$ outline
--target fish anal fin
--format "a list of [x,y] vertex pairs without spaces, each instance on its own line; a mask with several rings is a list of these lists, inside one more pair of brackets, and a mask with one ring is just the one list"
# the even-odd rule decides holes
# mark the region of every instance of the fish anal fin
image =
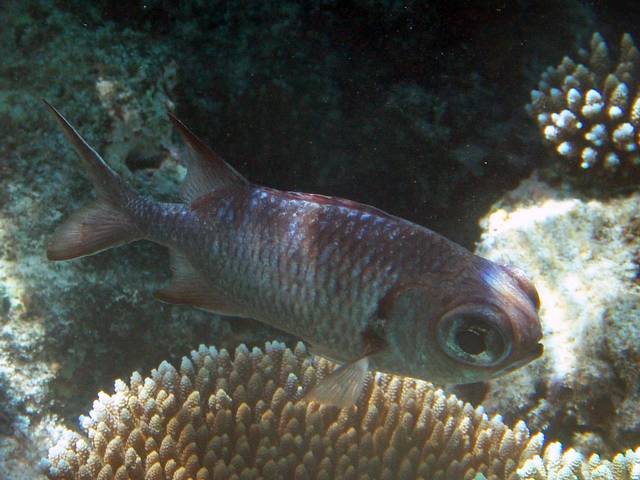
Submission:
[[186,202],[190,203],[195,199],[210,192],[225,187],[248,185],[248,181],[201,140],[173,114],[168,114],[174,126],[189,149],[189,157],[185,159],[187,164],[187,174],[182,187],[182,195]]
[[210,289],[202,288],[202,284],[195,284],[183,282],[174,282],[167,287],[159,289],[154,292],[154,297],[158,300],[167,303],[178,305],[188,305],[214,313],[223,315],[236,316],[240,315],[236,308],[230,306],[223,298],[218,298],[213,294]]
[[180,253],[172,252],[171,259],[171,266],[173,277],[170,285],[153,293],[155,298],[166,303],[185,305],[190,305],[197,308],[224,315],[236,316],[241,315],[240,310],[222,293],[215,288],[194,269],[188,259]]
[[368,377],[370,361],[369,356],[364,356],[352,362],[343,365],[339,367],[326,377],[321,380],[318,384],[304,395],[303,399],[307,401],[315,401],[322,404],[335,406],[341,408],[349,407],[355,404],[362,393]]

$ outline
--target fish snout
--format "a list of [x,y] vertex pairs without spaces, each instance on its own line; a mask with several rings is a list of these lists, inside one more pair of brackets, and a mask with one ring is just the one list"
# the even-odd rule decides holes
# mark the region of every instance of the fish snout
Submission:
[[511,333],[512,348],[510,354],[499,367],[501,372],[510,371],[531,361],[540,356],[543,351],[543,347],[540,343],[542,336],[542,327],[538,312],[540,308],[540,299],[536,287],[523,271],[510,265],[499,265],[487,263],[483,271],[484,285],[490,289],[490,300],[502,313]]
[[531,361],[541,357],[544,352],[544,347],[542,343],[537,343],[528,355],[527,357],[527,361]]

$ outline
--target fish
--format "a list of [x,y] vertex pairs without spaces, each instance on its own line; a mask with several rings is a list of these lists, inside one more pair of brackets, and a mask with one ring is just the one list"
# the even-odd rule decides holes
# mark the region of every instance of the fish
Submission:
[[139,240],[149,240],[169,248],[172,282],[154,293],[157,299],[172,304],[188,305],[225,316],[251,318],[302,339],[313,353],[342,364],[303,396],[306,400],[344,407],[355,404],[374,370],[450,385],[481,382],[509,372],[539,357],[543,352],[538,293],[526,275],[516,267],[500,265],[475,254],[431,230],[368,205],[346,199],[310,193],[284,191],[253,184],[220,157],[172,113],[167,115],[187,147],[183,160],[187,169],[179,203],[164,203],[139,195],[108,165],[56,108],[44,101],[81,159],[97,194],[95,200],[71,214],[50,236],[46,254],[50,261],[70,260]]

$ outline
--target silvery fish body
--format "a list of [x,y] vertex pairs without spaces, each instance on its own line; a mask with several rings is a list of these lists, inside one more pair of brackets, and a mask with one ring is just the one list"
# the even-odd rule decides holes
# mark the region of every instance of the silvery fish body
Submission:
[[116,245],[144,238],[165,245],[171,250],[174,275],[172,285],[155,293],[161,301],[188,304],[221,314],[254,318],[305,340],[317,353],[345,364],[311,393],[309,399],[344,405],[354,402],[371,368],[443,383],[467,383],[487,379],[526,363],[541,354],[537,293],[531,283],[516,269],[497,265],[472,253],[432,231],[372,207],[347,200],[319,195],[280,191],[251,184],[215,154],[174,117],[170,117],[191,151],[184,191],[185,203],[165,204],[139,197],[110,169],[55,109],[51,108],[68,137],[83,158],[97,190],[97,202],[76,213],[53,234],[48,251],[49,259],[60,260],[91,254]]

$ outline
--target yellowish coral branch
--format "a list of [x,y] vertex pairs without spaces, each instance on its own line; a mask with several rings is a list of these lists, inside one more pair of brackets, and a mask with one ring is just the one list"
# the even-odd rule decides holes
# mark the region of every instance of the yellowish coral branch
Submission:
[[618,455],[610,462],[593,455],[588,461],[572,449],[564,452],[558,442],[543,448],[543,434],[531,435],[523,421],[508,429],[499,416],[489,418],[481,407],[475,408],[425,382],[383,374],[373,375],[357,406],[341,409],[300,400],[306,391],[333,369],[332,363],[310,357],[301,342],[292,350],[277,342],[266,344],[265,350],[237,347],[233,359],[226,350],[202,347],[183,360],[178,371],[165,361],[145,379],[135,372],[128,385],[118,379],[113,395],[100,393],[88,417],[80,418],[87,436],[70,433],[50,451],[49,479],[153,480],[285,478],[300,479],[476,479],[564,479],[611,478],[616,480],[638,478],[640,471],[640,450]]

